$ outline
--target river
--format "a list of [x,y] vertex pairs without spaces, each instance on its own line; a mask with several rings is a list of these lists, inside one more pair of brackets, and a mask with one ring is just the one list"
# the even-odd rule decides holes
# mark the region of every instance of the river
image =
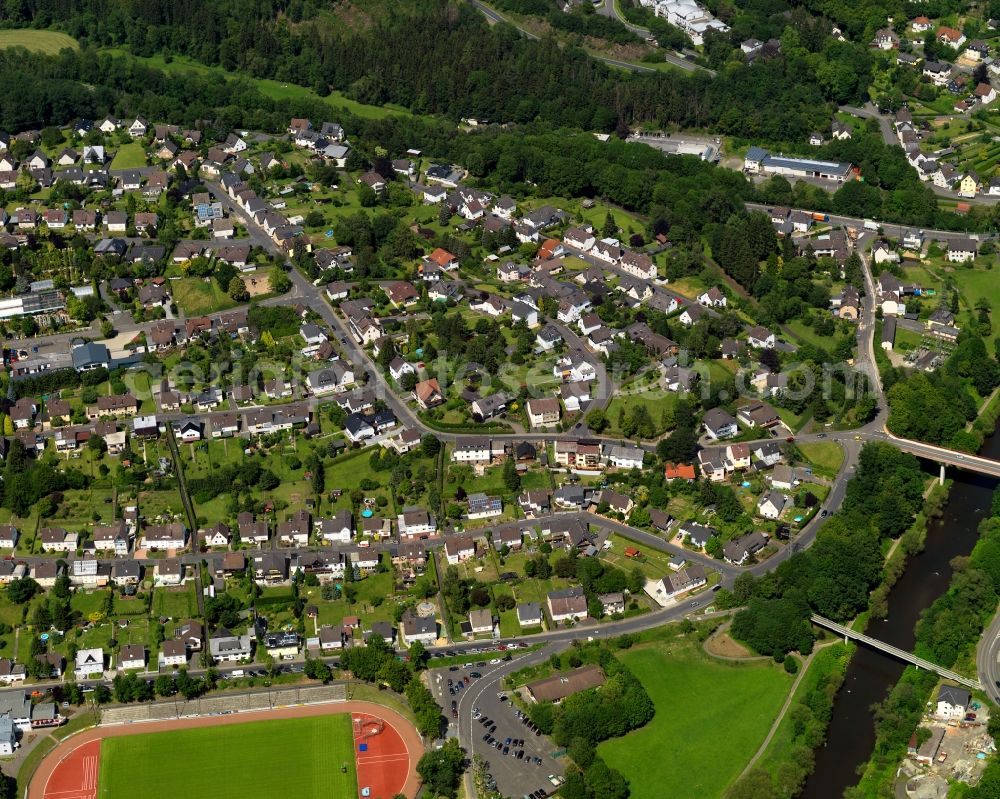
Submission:
[[[969,554],[976,542],[978,525],[989,512],[996,479],[952,469],[948,475],[954,482],[942,515],[929,525],[924,551],[910,559],[905,572],[889,594],[887,620],[872,619],[866,631],[874,637],[911,652],[914,645],[914,629],[921,613],[948,588],[952,575],[950,561],[956,556]],[[806,799],[841,799],[845,789],[856,784],[859,778],[857,769],[869,759],[874,748],[875,736],[871,706],[883,700],[902,674],[904,664],[864,646],[859,646],[848,668],[843,686],[835,701],[826,745],[816,751],[815,769],[806,782],[802,795]],[[995,432],[985,442],[981,451],[984,456],[1000,460],[1000,436]]]

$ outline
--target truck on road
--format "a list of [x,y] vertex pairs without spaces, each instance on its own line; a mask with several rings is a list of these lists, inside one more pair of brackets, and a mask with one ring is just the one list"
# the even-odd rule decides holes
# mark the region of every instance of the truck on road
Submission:
[[866,219],[864,222],[864,229],[869,231],[873,231],[877,232],[879,229],[879,225],[875,221]]

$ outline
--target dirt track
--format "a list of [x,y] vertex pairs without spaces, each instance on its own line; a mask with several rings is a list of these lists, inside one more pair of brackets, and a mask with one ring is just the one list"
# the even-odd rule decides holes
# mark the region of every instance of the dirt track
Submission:
[[187,729],[202,726],[218,726],[273,719],[290,719],[312,716],[347,713],[360,713],[381,717],[397,731],[405,744],[409,755],[409,774],[402,792],[411,799],[416,795],[420,782],[416,770],[416,765],[424,750],[421,740],[411,722],[397,712],[376,703],[361,701],[348,701],[290,707],[220,716],[212,716],[96,727],[72,736],[55,747],[34,772],[24,799],[45,799],[46,788],[52,775],[65,758],[82,745],[95,740],[133,734]]

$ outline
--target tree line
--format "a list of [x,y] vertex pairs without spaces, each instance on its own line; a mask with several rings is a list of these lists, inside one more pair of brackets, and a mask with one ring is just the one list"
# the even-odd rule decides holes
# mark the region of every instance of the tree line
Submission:
[[1000,383],[1000,364],[977,333],[970,328],[960,332],[955,348],[941,369],[932,373],[890,367],[884,370],[882,376],[890,411],[887,427],[896,435],[974,452],[982,445],[984,430],[966,431],[966,424],[977,419],[979,407],[972,390],[982,397],[988,396]]

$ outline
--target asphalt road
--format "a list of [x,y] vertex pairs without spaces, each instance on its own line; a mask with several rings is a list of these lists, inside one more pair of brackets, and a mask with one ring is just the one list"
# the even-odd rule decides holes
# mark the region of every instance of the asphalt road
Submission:
[[[945,242],[971,238],[982,241],[993,237],[979,234],[974,234],[958,231],[949,231],[934,229],[921,229],[925,237]],[[860,217],[853,217],[834,214],[829,214],[827,224],[832,226],[853,227],[863,232],[865,219]],[[914,225],[904,225],[879,220],[875,220],[886,236],[900,238],[906,231],[915,229]],[[745,204],[748,209],[767,212],[773,206],[749,202]],[[811,213],[809,209],[804,209],[807,213]]]
[[899,141],[896,135],[893,123],[888,117],[880,113],[871,103],[867,103],[864,107],[843,106],[839,107],[841,111],[864,119],[874,119],[878,121],[879,127],[885,144],[889,146],[899,146]]
[[1000,702],[1000,611],[993,618],[988,628],[983,631],[977,650],[976,662],[978,679],[983,688],[995,701]]

